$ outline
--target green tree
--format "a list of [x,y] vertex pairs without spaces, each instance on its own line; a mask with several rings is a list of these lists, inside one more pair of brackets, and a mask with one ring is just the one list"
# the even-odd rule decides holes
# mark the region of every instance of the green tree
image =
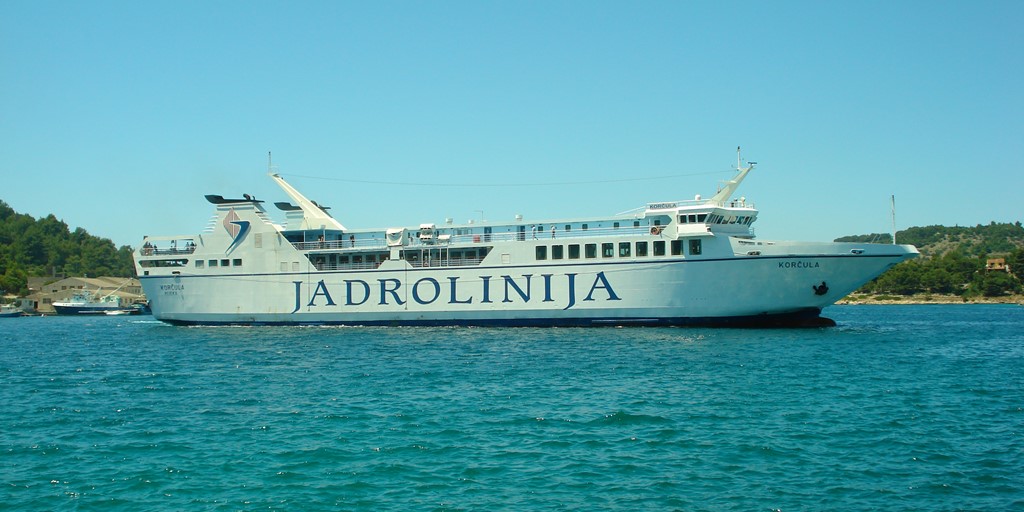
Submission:
[[974,289],[982,295],[988,297],[996,297],[1019,292],[1021,284],[1008,273],[1003,271],[989,271],[981,273],[975,283]]
[[29,215],[15,213],[4,201],[0,200],[0,287],[9,292],[27,294],[27,276],[48,275],[52,272],[61,272],[71,275],[78,275],[132,277],[134,273],[131,248],[127,246],[118,248],[108,239],[94,237],[80,227],[71,233],[67,225],[52,214],[38,220]]

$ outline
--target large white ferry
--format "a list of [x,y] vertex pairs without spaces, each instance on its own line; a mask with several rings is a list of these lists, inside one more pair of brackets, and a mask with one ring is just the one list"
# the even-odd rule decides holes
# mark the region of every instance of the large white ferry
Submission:
[[919,255],[914,246],[853,243],[817,243],[757,240],[751,227],[759,212],[745,199],[732,196],[755,164],[737,161],[737,174],[709,199],[651,203],[630,213],[595,218],[503,223],[432,224],[371,230],[348,229],[315,202],[301,194],[276,174],[270,175],[292,200],[273,204],[283,213],[283,224],[272,220],[262,201],[246,195],[236,200],[207,194],[215,215],[203,234],[147,238],[135,254],[138,275],[156,318],[172,324],[259,324],[553,326],[634,325],[733,325],[740,326],[833,325],[820,311],[898,263]]

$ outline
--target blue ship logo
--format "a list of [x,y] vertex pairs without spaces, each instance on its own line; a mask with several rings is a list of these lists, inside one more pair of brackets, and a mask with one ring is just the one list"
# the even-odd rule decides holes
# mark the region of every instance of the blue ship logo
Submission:
[[232,242],[225,253],[231,253],[241,242],[245,237],[250,229],[250,221],[240,220],[233,207],[225,217],[222,224],[226,230],[233,238]]

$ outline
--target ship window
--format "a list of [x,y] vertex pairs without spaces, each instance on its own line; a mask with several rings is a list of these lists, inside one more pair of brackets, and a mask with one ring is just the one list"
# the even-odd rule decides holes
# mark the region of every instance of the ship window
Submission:
[[195,267],[198,268],[204,268],[205,264],[204,260],[196,260],[195,263]]
[[680,222],[678,223],[685,223],[687,222],[687,218],[686,215],[679,215],[678,221]]
[[701,239],[690,239],[689,242],[689,251],[690,255],[700,255],[702,250],[701,243]]
[[577,244],[573,244],[568,246],[568,259],[580,259],[580,246]]
[[234,259],[232,263],[232,265],[238,267],[238,266],[242,266],[242,259]]
[[614,243],[602,243],[602,257],[607,258],[614,256]]
[[298,272],[299,270],[299,262],[292,262],[292,271],[294,272]]
[[212,268],[218,266],[218,260],[209,260],[208,262],[208,266]]
[[182,267],[187,265],[188,259],[165,259],[161,260],[143,260],[139,262],[140,266],[145,267]]
[[653,241],[653,256],[663,256],[666,254],[665,249],[665,241],[663,240]]
[[698,214],[697,217],[697,221],[700,222],[704,222],[706,219],[707,218],[707,214]]
[[645,241],[636,242],[635,252],[636,256],[640,257],[644,257],[648,255],[648,243]]
[[554,261],[554,259],[563,259],[564,251],[564,247],[561,245],[552,245],[551,248],[551,257]]
[[585,245],[585,258],[597,258],[597,248],[596,244],[591,243]]
[[588,224],[584,223],[581,227],[582,230],[588,230]]
[[618,229],[620,227],[620,223],[618,222],[614,222],[613,224],[613,228],[616,229]]
[[630,257],[631,253],[631,244],[628,242],[619,242],[619,257]]
[[566,223],[564,230],[568,232],[569,231],[571,231],[571,225],[567,224]]
[[287,272],[288,266],[287,262],[280,262],[280,271],[283,272]]
[[682,240],[671,240],[671,254],[676,256],[682,254]]
[[537,246],[536,249],[536,259],[539,260],[545,260],[547,257],[547,247],[545,246]]
[[221,259],[220,262],[220,266],[226,267],[229,266],[230,262],[228,259]]
[[693,223],[697,222],[696,219],[696,215],[689,215],[688,217],[688,221],[689,223]]
[[656,226],[660,226],[661,224],[661,220],[659,219],[655,219],[654,221],[654,225]]

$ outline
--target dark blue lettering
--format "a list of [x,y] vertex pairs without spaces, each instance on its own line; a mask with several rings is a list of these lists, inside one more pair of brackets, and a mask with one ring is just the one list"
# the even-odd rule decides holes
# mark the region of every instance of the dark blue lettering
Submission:
[[448,277],[450,284],[450,297],[449,304],[472,304],[472,296],[465,300],[457,300],[457,283],[458,277]]
[[492,303],[489,293],[489,282],[492,276],[480,276],[482,280],[483,285],[482,292],[483,296],[482,303]]
[[567,310],[571,308],[575,305],[576,301],[575,292],[575,278],[577,274],[573,273],[565,275],[568,277],[568,305],[562,310]]
[[[437,280],[427,277],[419,280],[413,285],[412,294],[415,301],[420,304],[429,304],[437,300],[440,294],[440,286]],[[432,284],[434,289],[433,297],[428,300],[424,300],[420,297],[419,290],[419,285],[424,282],[428,282]]]
[[295,309],[290,313],[296,313],[300,309],[301,305],[301,287],[302,281],[292,281],[295,285]]
[[541,274],[544,282],[544,297],[543,302],[553,302],[554,300],[551,295],[551,282],[552,274]]
[[[386,293],[390,293],[398,305],[401,305],[405,303],[398,295],[397,291],[401,286],[401,282],[397,279],[392,278],[388,279],[378,279],[380,286],[380,300],[379,305],[387,305]],[[388,288],[387,283],[392,283],[394,288]]]
[[529,302],[530,298],[530,287],[532,274],[523,275],[526,279],[526,290],[525,292],[517,285],[512,277],[508,275],[504,275],[500,276],[504,279],[505,285],[505,296],[502,302],[507,303],[513,302],[509,297],[509,288],[511,287],[525,302]]
[[608,300],[615,300],[613,301],[621,300],[615,293],[603,272],[600,272],[596,275],[594,283],[584,301],[590,301],[595,300],[591,297],[596,289],[604,289],[608,295]]
[[[346,305],[362,305],[367,301],[370,295],[370,287],[367,282],[360,280],[345,280],[347,296]],[[363,289],[363,298],[357,302],[352,298],[354,297],[353,288],[353,283],[357,283],[361,285]]]
[[318,296],[323,295],[326,299],[327,303],[325,304],[328,306],[334,306],[336,305],[332,299],[327,289],[324,281],[320,280],[317,285],[316,289],[313,294],[309,302],[308,306],[311,307],[316,306],[315,301]]

